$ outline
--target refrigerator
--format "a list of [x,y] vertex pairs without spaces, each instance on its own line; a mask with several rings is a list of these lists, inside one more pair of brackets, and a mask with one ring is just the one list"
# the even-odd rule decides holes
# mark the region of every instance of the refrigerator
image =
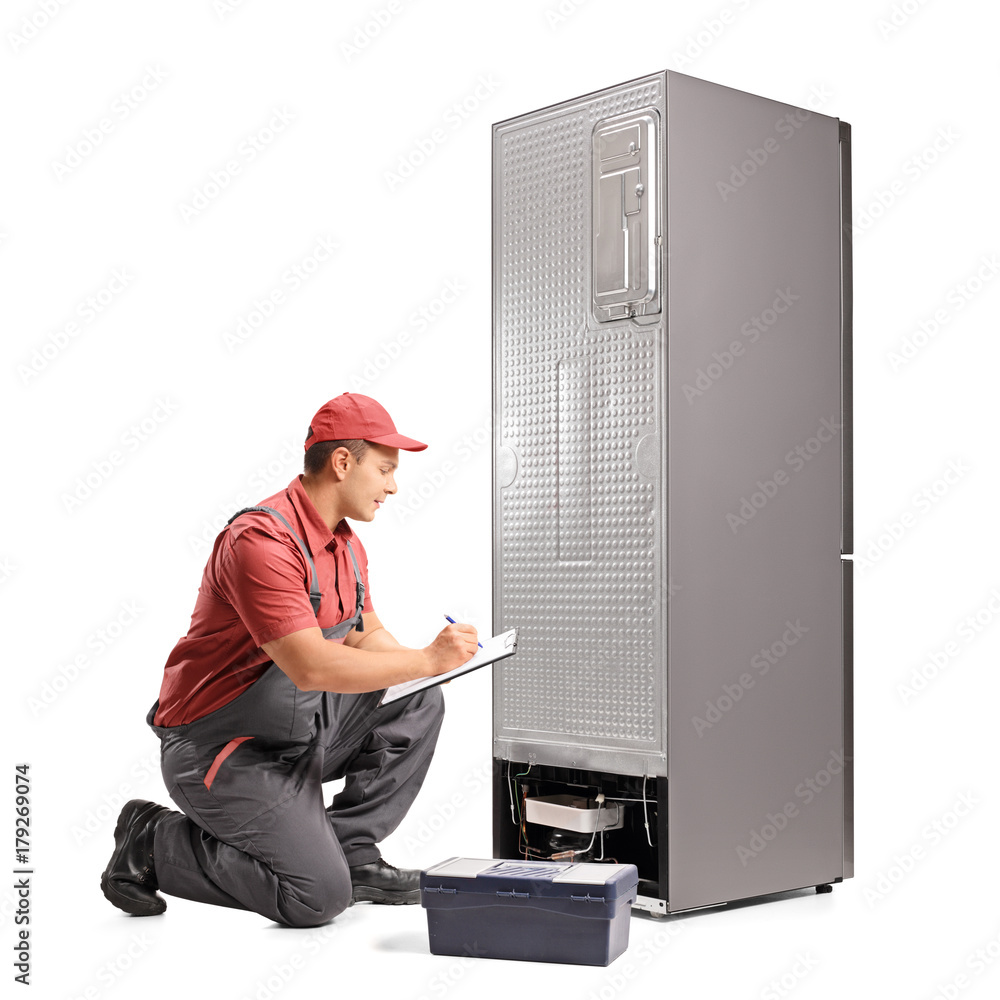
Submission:
[[658,916],[799,889],[824,892],[853,875],[851,259],[850,126],[831,115],[665,70],[533,110],[492,125],[492,425],[493,633],[518,628],[517,654],[496,667],[492,686],[494,857],[632,863],[640,870],[638,907]]

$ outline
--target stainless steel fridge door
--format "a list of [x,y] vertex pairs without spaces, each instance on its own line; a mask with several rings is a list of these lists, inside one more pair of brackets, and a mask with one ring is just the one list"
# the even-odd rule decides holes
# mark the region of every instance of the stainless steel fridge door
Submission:
[[844,877],[844,664],[842,598],[841,194],[839,120],[672,72],[667,74],[667,122],[668,468],[669,573],[677,588],[668,608],[668,752],[669,908],[675,910],[828,882]]

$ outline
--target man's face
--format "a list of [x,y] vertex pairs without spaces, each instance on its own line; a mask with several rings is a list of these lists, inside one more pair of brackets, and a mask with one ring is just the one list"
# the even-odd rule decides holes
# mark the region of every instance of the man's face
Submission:
[[398,464],[398,449],[370,443],[368,450],[360,464],[350,457],[350,469],[342,484],[341,495],[347,502],[346,516],[357,520],[372,521],[376,512],[389,494],[394,494],[397,490],[394,478],[394,472]]

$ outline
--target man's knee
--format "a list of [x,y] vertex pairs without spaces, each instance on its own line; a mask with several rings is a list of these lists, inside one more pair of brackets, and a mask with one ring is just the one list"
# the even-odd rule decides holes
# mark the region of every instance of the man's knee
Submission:
[[410,710],[416,723],[416,730],[424,740],[435,740],[442,726],[445,709],[445,701],[441,686],[435,686],[424,690],[418,694],[419,702],[415,699],[411,700]]
[[423,694],[427,696],[427,707],[432,719],[436,720],[439,725],[443,718],[445,709],[445,701],[441,686],[439,685],[424,690]]
[[332,873],[320,881],[316,881],[307,894],[294,893],[286,886],[282,887],[281,897],[278,902],[279,920],[291,927],[309,927],[318,926],[327,922],[342,912],[351,904],[352,890],[349,872],[345,866],[342,872]]

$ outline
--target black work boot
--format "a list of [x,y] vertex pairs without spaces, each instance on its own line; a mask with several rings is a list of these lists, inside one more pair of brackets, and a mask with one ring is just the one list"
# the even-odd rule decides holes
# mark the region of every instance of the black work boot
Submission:
[[366,901],[385,904],[408,904],[420,902],[419,870],[398,869],[379,858],[374,862],[350,867],[352,886],[352,903]]
[[167,808],[145,800],[134,799],[127,802],[122,808],[115,831],[115,848],[108,865],[101,878],[101,886],[106,898],[116,906],[130,914],[142,916],[160,914],[166,909],[166,901],[158,894],[153,859],[154,832],[158,820],[171,811]]

